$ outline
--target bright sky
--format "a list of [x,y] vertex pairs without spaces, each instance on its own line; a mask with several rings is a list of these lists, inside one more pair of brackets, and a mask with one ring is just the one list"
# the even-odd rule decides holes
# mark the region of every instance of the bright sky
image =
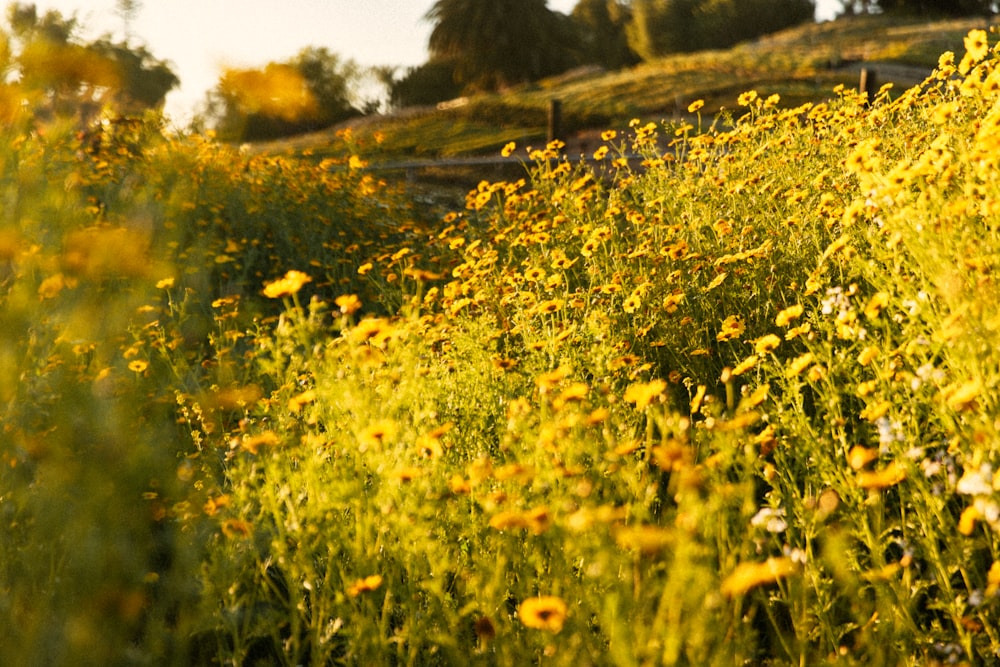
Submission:
[[[344,58],[365,65],[415,66],[427,60],[427,43],[431,27],[423,18],[434,0],[145,0],[130,29],[137,43],[145,43],[155,57],[168,61],[181,81],[181,87],[173,91],[167,99],[167,112],[182,120],[204,99],[206,91],[214,87],[224,66],[258,67],[270,62],[288,60],[306,46],[325,47]],[[116,0],[34,0],[40,14],[52,8],[68,16],[76,15],[82,27],[81,36],[88,40],[110,32],[116,40],[123,37],[123,22],[115,10]],[[818,19],[832,18],[838,0],[818,0]],[[569,14],[578,0],[549,0],[548,7]]]

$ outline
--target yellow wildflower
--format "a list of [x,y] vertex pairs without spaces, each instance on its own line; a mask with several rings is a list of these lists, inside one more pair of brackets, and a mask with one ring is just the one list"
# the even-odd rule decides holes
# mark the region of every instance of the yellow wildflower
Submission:
[[[974,531],[977,520],[981,518],[981,513],[977,507],[973,505],[968,507],[961,513],[959,523],[957,529],[962,535],[969,536]],[[993,573],[993,567],[989,573]]]
[[756,355],[750,355],[731,370],[731,375],[738,376],[753,368],[757,364],[758,358]]
[[529,628],[543,630],[556,634],[562,631],[567,615],[567,605],[561,598],[554,596],[537,596],[525,600],[518,606],[518,615],[522,624]]
[[379,588],[383,582],[383,576],[375,574],[357,580],[348,586],[347,592],[350,597],[358,597],[360,594],[373,591]]
[[361,308],[362,304],[359,298],[353,294],[343,295],[337,297],[334,302],[343,314],[348,315],[352,314]]
[[637,383],[629,386],[624,395],[624,401],[635,404],[637,410],[644,410],[653,400],[661,395],[667,387],[666,382],[660,379],[656,379],[648,383]]
[[881,312],[889,303],[889,294],[885,292],[881,291],[873,295],[865,307],[864,312],[866,317],[871,320],[876,319]]
[[974,405],[975,400],[981,392],[982,388],[982,383],[978,380],[973,380],[958,386],[951,386],[947,388],[942,392],[948,406],[953,410],[960,411],[968,409]]
[[857,483],[860,488],[869,490],[886,488],[897,484],[905,480],[907,476],[906,468],[897,461],[893,461],[880,470],[859,472],[857,479]]
[[267,298],[278,298],[295,294],[301,289],[303,285],[312,281],[311,277],[304,273],[296,270],[291,270],[286,273],[284,277],[266,284],[263,293]]
[[814,354],[811,352],[807,352],[792,360],[789,364],[786,373],[789,378],[799,374],[811,365],[814,359]]
[[726,341],[734,339],[742,335],[745,329],[745,323],[737,316],[733,315],[726,318],[723,322],[720,331],[717,335],[717,341]]
[[721,591],[726,598],[731,598],[742,595],[759,586],[773,583],[794,573],[795,567],[793,561],[787,557],[772,557],[761,563],[741,563],[723,581],[721,585]]
[[781,339],[777,336],[773,334],[768,334],[755,340],[754,343],[756,352],[761,355],[766,354],[774,350],[781,343]]
[[865,366],[872,362],[878,355],[880,350],[875,346],[867,346],[859,353],[857,361],[860,365]]
[[987,33],[983,30],[977,29],[970,31],[964,39],[964,44],[968,56],[973,62],[977,62],[985,58],[988,53],[988,42]]
[[753,104],[758,98],[758,94],[755,90],[752,90],[741,93],[738,98],[738,104],[741,106],[749,106]]
[[785,327],[793,321],[799,318],[802,314],[804,310],[802,305],[797,304],[781,310],[776,317],[775,322],[777,326]]
[[622,527],[615,531],[615,541],[622,548],[630,551],[634,551],[647,556],[651,556],[666,550],[676,543],[676,539],[673,533],[661,527],[650,525],[636,525],[638,526]]

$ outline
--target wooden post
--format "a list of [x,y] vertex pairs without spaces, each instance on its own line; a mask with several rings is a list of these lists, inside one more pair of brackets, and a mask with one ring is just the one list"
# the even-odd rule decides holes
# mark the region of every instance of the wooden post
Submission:
[[867,68],[862,68],[860,73],[859,88],[859,92],[867,98],[867,104],[870,105],[874,100],[874,96],[877,91],[877,79],[875,71]]
[[549,142],[560,138],[562,132],[561,123],[561,101],[556,99],[552,99],[549,104],[548,117],[547,140]]

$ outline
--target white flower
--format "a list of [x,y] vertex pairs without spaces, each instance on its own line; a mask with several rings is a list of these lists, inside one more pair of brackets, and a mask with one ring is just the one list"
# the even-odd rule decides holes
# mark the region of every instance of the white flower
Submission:
[[785,509],[776,509],[768,507],[763,507],[751,520],[751,525],[755,527],[764,527],[768,532],[775,533],[781,533],[787,529],[787,523],[784,518],[785,514]]
[[992,483],[992,469],[990,464],[985,463],[977,470],[966,470],[962,476],[958,481],[956,487],[956,491],[961,494],[970,495],[989,495],[993,492]]

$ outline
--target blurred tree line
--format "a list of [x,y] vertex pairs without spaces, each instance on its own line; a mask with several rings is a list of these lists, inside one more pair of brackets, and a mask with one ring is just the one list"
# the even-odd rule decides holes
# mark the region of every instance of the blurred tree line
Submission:
[[167,63],[154,57],[145,46],[131,44],[127,41],[114,41],[109,34],[89,43],[77,39],[77,21],[54,10],[40,15],[34,4],[13,3],[7,7],[7,28],[0,31],[0,117],[11,118],[15,110],[31,109],[33,117],[41,121],[57,118],[72,118],[83,127],[92,123],[101,115],[116,117],[138,114],[149,109],[162,109],[167,93],[179,84],[179,80]]

